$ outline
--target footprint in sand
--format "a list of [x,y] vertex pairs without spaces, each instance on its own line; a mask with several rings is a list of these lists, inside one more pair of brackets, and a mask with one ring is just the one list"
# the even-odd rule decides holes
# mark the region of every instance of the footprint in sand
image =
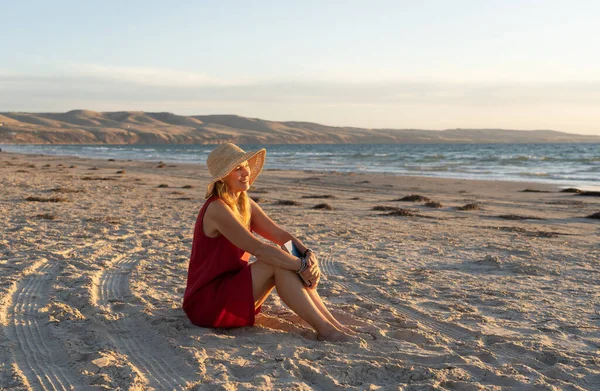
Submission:
[[[422,325],[438,332],[446,336],[459,341],[467,341],[477,339],[477,333],[457,325],[440,322],[417,310],[399,303],[393,303],[393,308],[402,318],[398,318],[398,322],[390,322],[380,319],[379,320],[395,328],[403,327],[405,325],[414,328]],[[371,289],[365,289],[357,283],[352,282],[353,277],[345,273],[338,263],[332,260],[344,255],[346,249],[358,248],[359,243],[355,243],[345,242],[344,246],[335,246],[327,252],[326,256],[322,257],[321,262],[321,267],[325,276],[342,276],[334,282],[340,285],[347,292],[361,292],[359,297],[368,303],[368,307],[372,308],[380,306],[388,307],[392,304],[378,295]]]

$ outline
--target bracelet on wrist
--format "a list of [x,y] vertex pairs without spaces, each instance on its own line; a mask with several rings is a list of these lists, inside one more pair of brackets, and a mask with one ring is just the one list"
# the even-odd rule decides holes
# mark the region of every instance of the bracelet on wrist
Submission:
[[299,274],[303,272],[308,268],[308,264],[306,258],[302,257],[297,258],[301,261],[301,265],[299,270],[296,272]]
[[308,269],[309,265],[307,259],[303,257],[302,260],[304,264],[301,272],[303,272]]

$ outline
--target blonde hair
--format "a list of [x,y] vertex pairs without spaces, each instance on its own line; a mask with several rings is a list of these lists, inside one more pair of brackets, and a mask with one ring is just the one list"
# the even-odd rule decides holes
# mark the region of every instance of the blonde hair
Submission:
[[228,191],[227,185],[224,181],[220,180],[214,184],[214,186],[212,194],[224,201],[229,207],[240,222],[248,229],[250,229],[251,215],[251,207],[249,199],[245,191],[242,191],[239,195],[237,201],[233,199]]

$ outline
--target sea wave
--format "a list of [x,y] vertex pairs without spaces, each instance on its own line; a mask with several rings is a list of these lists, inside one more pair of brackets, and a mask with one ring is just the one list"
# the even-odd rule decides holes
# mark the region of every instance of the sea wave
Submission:
[[[428,144],[421,145],[240,145],[245,150],[254,150],[264,147],[268,148],[266,167],[293,170],[304,170],[380,172],[401,174],[474,179],[490,179],[523,180],[552,183],[587,184],[600,184],[600,144],[551,144],[475,145]],[[214,147],[205,145],[171,145],[0,145],[3,150],[10,152],[76,156],[102,159],[111,158],[122,160],[163,161],[168,162],[205,163],[208,155]]]
[[550,176],[550,174],[546,172],[521,172],[517,175],[528,177],[546,177]]

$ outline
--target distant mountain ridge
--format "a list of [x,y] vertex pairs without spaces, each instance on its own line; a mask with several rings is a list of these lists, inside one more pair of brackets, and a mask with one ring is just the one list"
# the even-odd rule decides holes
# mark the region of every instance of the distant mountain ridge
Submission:
[[98,112],[86,110],[74,110],[64,113],[30,113],[10,112],[0,113],[0,143],[14,144],[18,143],[29,144],[215,144],[229,141],[241,144],[355,143],[367,144],[372,143],[564,143],[571,142],[600,143],[600,136],[579,135],[549,130],[536,130],[528,131],[493,129],[451,129],[439,131],[415,129],[371,129],[352,127],[336,127],[307,122],[286,121],[280,122],[229,115],[181,116],[166,112],[139,112],[133,111],[111,112]]

